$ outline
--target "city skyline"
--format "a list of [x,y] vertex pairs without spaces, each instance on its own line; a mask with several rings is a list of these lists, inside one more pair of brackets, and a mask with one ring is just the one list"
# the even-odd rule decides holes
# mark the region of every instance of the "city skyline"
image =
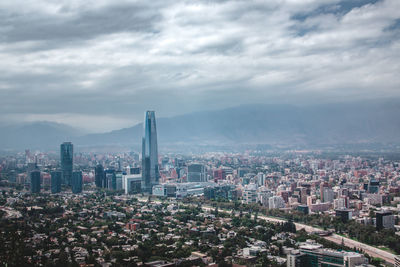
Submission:
[[176,267],[181,266],[218,267],[400,267],[400,0],[159,0],[149,1],[127,0],[15,0],[0,2],[0,266]]

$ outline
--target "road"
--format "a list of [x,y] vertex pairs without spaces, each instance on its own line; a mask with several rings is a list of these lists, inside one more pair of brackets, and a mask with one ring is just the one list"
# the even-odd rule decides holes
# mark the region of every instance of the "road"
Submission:
[[[361,249],[366,253],[373,257],[380,258],[386,261],[386,262],[394,265],[395,259],[395,255],[386,251],[382,250],[366,244],[353,240],[349,238],[340,236],[341,235],[333,234],[329,236],[320,236],[323,238],[337,244],[342,244],[342,241],[346,247]],[[321,231],[321,229],[307,225],[299,223],[295,223],[296,230],[304,229],[308,233]],[[284,222],[285,220],[264,216],[258,216],[258,218],[266,220],[272,222]]]
[[[353,240],[349,238],[340,236],[341,235],[333,234],[329,236],[320,236],[323,238],[337,244],[342,244],[342,241],[345,246],[352,248],[356,248],[360,250],[362,249],[364,253],[368,254],[372,257],[374,257],[382,259],[388,263],[394,265],[395,261],[395,255],[391,253],[363,243]],[[320,232],[321,229],[307,225],[299,223],[294,223],[297,231],[303,229],[308,233],[315,232]],[[267,216],[259,215],[258,218],[271,222],[275,223],[279,223],[286,222],[286,220]],[[208,211],[216,209],[213,207],[208,207],[206,206],[202,209]],[[233,212],[230,210],[220,210],[229,213]]]
[[[320,236],[323,238],[337,244],[342,244],[343,242],[345,246],[352,248],[356,248],[363,251],[363,252],[368,254],[372,257],[374,257],[382,259],[388,263],[394,265],[395,261],[395,255],[391,253],[363,243],[353,240],[349,238],[340,236],[341,235],[333,234],[329,236]],[[297,231],[303,229],[308,233],[321,231],[321,229],[311,226],[299,223],[294,223]],[[286,220],[268,216],[258,215],[258,218],[271,222],[275,223],[279,223],[286,222]],[[202,206],[202,209],[206,211],[211,211],[215,210],[215,207],[207,206]],[[233,210],[219,209],[219,211],[224,212],[231,213]],[[144,202],[144,199],[139,199],[139,201]],[[152,202],[161,203],[161,201],[154,201]],[[198,206],[193,204],[190,206]],[[184,204],[188,206],[190,205]],[[238,212],[235,213],[238,214]]]

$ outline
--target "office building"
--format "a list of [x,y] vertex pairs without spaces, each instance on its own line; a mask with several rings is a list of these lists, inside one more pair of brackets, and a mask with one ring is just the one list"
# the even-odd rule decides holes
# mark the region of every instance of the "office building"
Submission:
[[123,181],[122,183],[123,176],[122,172],[117,172],[115,175],[115,190],[121,190],[123,189],[122,185]]
[[215,181],[220,180],[225,180],[226,178],[226,170],[224,169],[218,169],[213,171],[213,176]]
[[187,182],[206,182],[207,180],[205,166],[201,164],[190,164],[189,166],[188,164],[188,169]]
[[309,207],[306,205],[301,205],[297,206],[297,211],[301,212],[302,213],[307,215],[308,213],[309,215]]
[[269,198],[273,197],[275,195],[269,190],[261,190],[261,191],[257,193],[257,202],[261,203],[263,206],[268,208],[269,206]]
[[265,184],[265,174],[260,172],[260,173],[257,174],[257,185],[260,186],[264,186]]
[[60,149],[60,159],[61,163],[62,179],[62,183],[64,184],[71,185],[72,176],[73,168],[73,146],[71,142],[65,142],[61,144]]
[[334,208],[337,209],[345,209],[349,208],[349,202],[350,202],[348,197],[346,197],[340,196],[339,198],[334,200]]
[[82,192],[83,185],[82,176],[82,172],[80,171],[74,171],[72,175],[72,182],[71,184],[72,188],[72,192],[76,194]]
[[329,249],[325,249],[319,244],[314,241],[308,240],[304,243],[299,246],[299,250],[294,250],[287,254],[287,267],[318,267],[322,266],[331,267],[335,266],[336,267],[355,267],[364,264],[368,263],[367,258],[363,255],[355,252],[337,251]]
[[386,228],[393,229],[395,224],[395,220],[394,216],[391,211],[387,211],[381,210],[383,211],[377,211],[376,214],[376,229],[379,230]]
[[159,184],[159,175],[158,156],[157,135],[155,115],[155,111],[148,111],[145,113],[144,126],[144,131],[142,141],[142,191],[152,193],[153,186]]
[[329,203],[333,202],[334,198],[334,191],[330,188],[324,188],[323,192],[323,196],[322,201],[325,202],[329,202]]
[[379,193],[379,189],[380,183],[376,179],[372,179],[369,181],[368,188],[368,193],[375,194]]
[[307,263],[308,263],[307,255],[301,252],[299,251],[301,250],[291,250],[287,255],[287,267],[308,267]]
[[347,209],[343,208],[341,209],[336,209],[335,211],[336,217],[338,217],[343,221],[341,222],[345,223],[352,219],[352,210]]
[[196,183],[192,182],[193,183],[176,183],[164,184],[160,184],[153,186],[152,194],[158,196],[171,197],[182,198],[187,196],[202,195],[204,194],[204,189],[208,187],[215,187],[216,185],[215,183],[209,182],[200,182]]
[[104,188],[105,186],[105,175],[103,166],[100,164],[98,164],[95,168],[95,183],[96,187],[100,188]]
[[278,209],[283,208],[285,207],[285,203],[282,197],[280,196],[274,196],[270,198],[269,199],[269,206],[268,204],[269,209]]
[[243,199],[244,203],[249,204],[253,203],[257,203],[257,185],[255,184],[249,184],[245,186],[243,193]]
[[105,175],[105,185],[104,187],[109,189],[116,190],[116,171],[113,169],[108,169],[104,171]]
[[143,175],[137,174],[132,174],[130,175],[123,175],[122,180],[122,186],[125,192],[125,194],[136,194],[141,192],[142,176]]
[[208,186],[204,188],[204,197],[209,200],[212,199],[214,200],[217,199],[233,200],[234,198],[235,185],[219,185],[217,186]]
[[62,173],[61,171],[54,171],[52,172],[51,173],[51,193],[60,193],[61,191]]
[[30,172],[30,185],[31,193],[39,193],[41,188],[41,174],[40,170],[36,167],[33,171]]

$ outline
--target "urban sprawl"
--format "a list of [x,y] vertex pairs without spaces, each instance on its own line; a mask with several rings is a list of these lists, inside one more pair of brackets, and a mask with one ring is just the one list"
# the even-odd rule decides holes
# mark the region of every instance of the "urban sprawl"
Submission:
[[74,153],[74,145],[70,142],[62,142],[59,153],[32,151],[2,154],[0,160],[0,266],[244,266],[320,266],[325,267],[400,266],[400,226],[399,222],[400,200],[400,159],[393,154],[377,153],[326,153],[319,151],[289,151],[281,152],[250,150],[243,153],[212,152],[197,154],[158,154],[156,122],[154,111],[146,111],[141,153]]

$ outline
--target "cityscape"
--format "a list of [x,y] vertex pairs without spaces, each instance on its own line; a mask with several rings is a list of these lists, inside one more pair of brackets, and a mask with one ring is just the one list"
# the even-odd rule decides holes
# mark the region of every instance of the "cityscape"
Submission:
[[0,4],[0,267],[196,267],[400,267],[400,0],[103,0],[2,0]]
[[141,153],[136,152],[112,154],[74,153],[74,145],[70,142],[61,143],[59,157],[46,153],[33,153],[29,151],[1,157],[1,226],[2,232],[1,263],[19,266],[29,265],[64,266],[231,266],[400,266],[400,241],[399,211],[400,207],[400,160],[387,154],[363,156],[305,151],[276,152],[248,151],[242,154],[217,152],[194,155],[158,154],[156,118],[154,111],[145,111]]

